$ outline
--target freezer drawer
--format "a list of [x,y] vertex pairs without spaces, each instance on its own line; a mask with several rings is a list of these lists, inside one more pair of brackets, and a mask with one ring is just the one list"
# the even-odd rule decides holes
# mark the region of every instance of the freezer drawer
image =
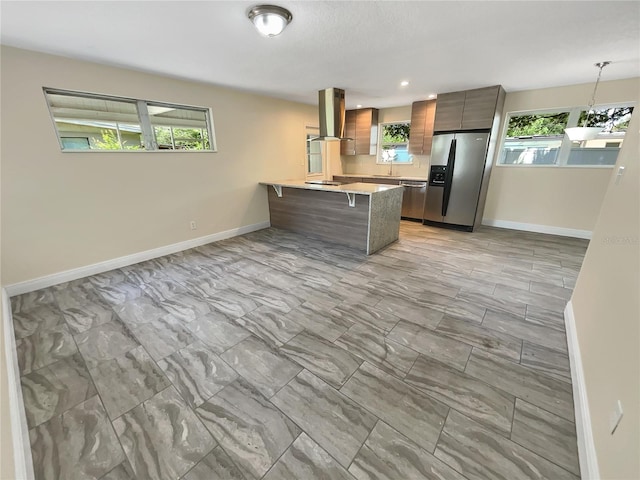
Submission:
[[419,182],[401,181],[400,185],[404,186],[402,209],[401,217],[415,219],[422,220],[423,211],[427,189],[427,182]]

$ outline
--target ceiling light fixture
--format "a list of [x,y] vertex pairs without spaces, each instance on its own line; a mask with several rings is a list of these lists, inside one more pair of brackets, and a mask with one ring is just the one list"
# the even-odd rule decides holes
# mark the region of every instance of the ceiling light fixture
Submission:
[[357,103],[356,108],[362,108],[362,104],[358,104]]
[[273,37],[279,35],[292,20],[292,14],[287,10],[281,7],[273,5],[259,5],[253,7],[248,13],[248,17],[252,22],[258,31],[263,35],[269,37]]
[[401,81],[400,85],[404,87],[404,86],[408,86],[409,84],[409,82],[405,80],[406,81]]
[[610,61],[605,61],[594,64],[599,70],[593,92],[592,97],[588,105],[588,113],[583,123],[582,127],[576,127],[566,128],[565,132],[571,141],[581,141],[592,140],[596,138],[598,134],[602,131],[603,127],[587,127],[587,124],[589,117],[593,112],[593,107],[595,103],[596,94],[603,68],[611,63]]
[[430,94],[429,96],[428,94],[428,99],[434,99],[438,96],[435,94]]

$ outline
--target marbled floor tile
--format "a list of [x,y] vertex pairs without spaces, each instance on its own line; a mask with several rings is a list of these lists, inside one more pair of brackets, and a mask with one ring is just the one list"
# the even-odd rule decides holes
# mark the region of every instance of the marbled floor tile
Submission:
[[183,285],[166,276],[165,278],[159,278],[150,280],[149,282],[141,285],[140,287],[144,293],[146,295],[156,302],[160,303],[171,299],[177,295],[185,294],[187,290]]
[[215,353],[220,354],[251,335],[250,332],[242,328],[231,321],[223,314],[219,312],[213,312],[187,324],[187,328],[197,337],[212,349]]
[[59,360],[70,356],[74,354],[78,351],[72,335],[66,323],[63,323],[45,330],[40,330],[27,337],[21,338],[16,341],[16,349],[21,375],[25,375],[34,370],[38,370]]
[[349,472],[359,480],[465,480],[462,476],[450,467],[380,420],[349,468]]
[[127,280],[127,277],[121,269],[116,269],[86,277],[86,280],[91,283],[94,287],[114,285],[122,282]]
[[520,363],[523,365],[539,370],[544,373],[555,378],[571,383],[571,376],[569,359],[568,355],[562,352],[532,343],[525,341],[523,345],[522,357]]
[[65,324],[65,320],[61,311],[54,305],[41,305],[27,310],[12,314],[14,326],[15,339],[25,338],[38,332],[43,332]]
[[138,346],[139,343],[128,328],[120,321],[116,319],[110,322],[100,325],[75,336],[75,340],[82,355],[89,368],[95,367],[97,363],[118,357]]
[[188,292],[186,293],[177,294],[169,299],[159,302],[158,306],[170,314],[174,318],[184,323],[188,323],[207,314],[211,313],[211,309],[208,303],[202,299]]
[[542,282],[532,281],[530,285],[530,291],[534,293],[540,294],[553,297],[558,298],[567,302],[571,297],[572,293],[572,289],[562,287]]
[[470,278],[476,280],[490,282],[496,285],[501,284],[506,284],[526,291],[529,290],[530,284],[530,279],[524,279],[516,273],[507,273],[503,272],[503,266],[496,262],[492,267],[484,265],[481,267],[475,267],[469,275]]
[[517,337],[522,339],[528,341],[564,352],[567,352],[567,345],[566,334],[562,331],[533,323],[525,320],[522,316],[516,316],[503,312],[488,310],[482,323],[484,327]]
[[223,361],[201,341],[197,341],[192,344],[166,357],[158,362],[159,367],[163,370],[169,379],[188,404],[194,409],[237,378],[236,372]]
[[38,480],[53,480],[62,479],[69,480],[99,478],[125,460],[124,454],[97,394],[88,400],[36,427],[29,432],[35,477]]
[[237,379],[198,408],[196,412],[206,426],[233,461],[247,477],[257,479],[261,478],[300,433],[300,429],[256,390],[242,379]]
[[447,316],[461,319],[465,321],[481,323],[486,312],[486,308],[476,303],[467,301],[456,297],[445,309],[445,315]]
[[115,420],[113,425],[137,478],[143,479],[173,479],[181,477],[210,452],[217,444],[195,414],[185,403],[173,387],[169,387]]
[[301,333],[280,348],[281,352],[285,353],[290,358],[334,387],[339,388],[349,378],[362,362],[360,359],[343,349],[319,337],[305,331]]
[[218,291],[214,296],[209,297],[206,299],[212,308],[232,318],[238,318],[255,309],[259,306],[255,301],[237,291],[228,289]]
[[580,471],[575,424],[519,399],[516,400],[511,440],[573,473],[580,477]]
[[289,320],[294,322],[303,327],[307,330],[331,342],[335,341],[338,337],[348,330],[354,323],[340,316],[334,316],[331,311],[312,301],[308,301],[293,310],[286,315]]
[[346,470],[316,443],[303,432],[285,453],[265,476],[263,480],[354,480],[353,476],[349,474]]
[[161,267],[160,269],[157,261],[149,260],[135,264],[123,267],[120,269],[131,283],[140,286],[150,281],[167,278]]
[[559,312],[546,309],[545,308],[531,305],[527,305],[525,319],[527,322],[565,332],[565,321],[563,312]]
[[[483,307],[487,309],[491,309],[496,311],[505,312],[523,317],[525,313],[525,302],[521,302],[515,294],[511,295],[504,295],[500,296],[496,293],[493,295],[486,295],[465,290],[461,290],[457,298]],[[507,287],[503,285],[497,285],[495,291],[507,292],[506,288],[510,292],[520,292],[529,293],[513,287]]]
[[362,407],[304,369],[300,374],[283,388],[270,401],[290,418],[341,464],[346,468],[353,459],[378,420]]
[[221,358],[262,394],[267,398],[271,397],[302,370],[301,366],[289,360],[286,356],[255,337],[251,336],[222,353]]
[[209,454],[205,457],[184,476],[182,480],[245,480],[245,477],[221,447],[218,446]]
[[393,296],[385,296],[374,306],[379,310],[392,314],[404,320],[426,328],[435,328],[444,315],[442,310],[425,307],[407,299]]
[[33,371],[20,379],[27,422],[30,428],[36,426],[94,396],[97,392],[80,354],[78,353],[50,365],[39,370]]
[[289,291],[285,291],[265,286],[261,286],[250,293],[251,298],[259,304],[282,313],[285,314],[297,307],[302,303],[301,299],[294,295]]
[[520,365],[474,348],[470,358],[465,372],[474,377],[539,407],[563,417],[567,420],[574,421],[574,415],[571,384],[558,380],[531,368]]
[[90,293],[83,298],[67,298],[63,300],[59,299],[61,294],[66,296],[67,292],[55,292],[64,317],[71,330],[75,334],[80,333],[96,326],[104,324],[113,320],[117,317],[112,308],[95,293]]
[[155,301],[145,296],[113,307],[115,312],[123,322],[130,326],[147,323],[151,321],[167,315],[167,312],[161,308]]
[[428,451],[432,453],[448,411],[448,407],[414,388],[409,386],[391,375],[365,362],[339,391],[344,394],[417,443]]
[[499,390],[464,373],[421,355],[403,381],[421,390],[425,393],[503,435],[508,437],[511,430],[515,397]]
[[10,300],[12,313],[15,315],[16,313],[25,312],[38,307],[43,306],[51,305],[55,306],[56,304],[54,294],[54,289],[51,287],[11,297]]
[[348,300],[338,305],[331,311],[331,315],[351,322],[371,326],[388,333],[398,322],[400,318],[388,312],[386,312],[359,302],[351,304]]
[[517,362],[520,358],[522,347],[522,340],[507,334],[492,330],[476,323],[463,320],[453,317],[445,316],[434,331],[444,334],[448,337],[488,351],[491,353],[510,359]]
[[166,315],[158,319],[153,320],[147,323],[136,325],[132,325],[131,330],[140,342],[145,348],[154,360],[159,360],[196,341],[196,337],[179,321],[175,319],[170,315]]
[[284,314],[279,311],[266,306],[262,306],[240,318],[234,320],[234,322],[252,333],[267,343],[277,347],[281,346],[303,330],[302,326],[290,319]]
[[341,347],[360,358],[376,365],[381,368],[402,378],[410,369],[418,356],[417,352],[393,341],[385,338],[383,332],[362,324],[355,324],[344,334],[336,340],[335,344]]
[[141,345],[120,356],[99,363],[90,371],[109,417],[113,420],[169,386],[170,382]]
[[137,480],[129,462],[126,460],[120,464],[98,480]]
[[[494,292],[494,298],[501,299],[507,299],[529,305],[534,305],[549,309],[553,311],[563,312],[567,302],[567,300],[546,294],[540,293],[529,292],[506,285],[498,285]],[[513,311],[509,313],[515,313],[520,314],[520,312],[515,312]],[[524,310],[521,314],[525,314]]]
[[106,285],[94,285],[97,294],[101,296],[107,303],[113,306],[121,305],[124,303],[137,299],[142,296],[143,292],[138,286],[126,280],[120,282]]
[[484,428],[456,411],[451,410],[449,414],[434,454],[440,459],[471,480],[485,480],[489,478],[499,480],[527,479],[554,480],[567,479],[578,480],[575,476],[545,459],[513,442],[502,437]]
[[452,366],[460,370],[464,370],[472,348],[470,345],[454,340],[430,330],[402,320],[396,326],[387,336],[387,339],[394,341],[411,349],[435,359],[441,362]]

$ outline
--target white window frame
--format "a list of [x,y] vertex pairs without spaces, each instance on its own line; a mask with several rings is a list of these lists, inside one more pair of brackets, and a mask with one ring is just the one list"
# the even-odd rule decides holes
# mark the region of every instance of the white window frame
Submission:
[[[557,163],[553,164],[502,164],[498,162],[502,157],[507,137],[507,132],[510,119],[514,116],[524,115],[569,113],[566,128],[579,126],[578,122],[581,112],[588,109],[587,105],[569,107],[548,109],[524,110],[507,112],[503,123],[499,146],[494,161],[494,166],[502,168],[504,167],[511,168],[594,168],[598,169],[607,168],[613,168],[616,164],[604,165],[568,164],[569,157],[571,152],[572,144],[567,135],[564,134],[559,152],[558,151]],[[606,104],[594,105],[594,109],[616,108],[630,106],[637,107],[636,102],[630,101]],[[598,138],[607,139],[613,138],[624,139],[625,134],[623,133],[613,137],[609,134],[599,134]]]
[[[323,142],[319,140],[311,140],[319,136],[319,127],[311,126],[305,126],[305,178],[323,178],[326,171],[325,152],[324,154]],[[320,160],[321,172],[310,172],[311,156],[320,156]],[[321,152],[313,154],[310,151],[310,146],[311,142],[318,144]]]
[[378,136],[376,160],[376,164],[383,165],[412,165],[414,156],[408,151],[409,147],[409,140],[408,138],[406,144],[409,161],[406,162],[388,161],[383,160],[382,156],[384,143],[383,145],[384,125],[407,124],[410,128],[411,124],[410,120],[398,120],[396,121],[383,122],[378,124]]
[[[43,91],[59,144],[62,153],[106,153],[157,153],[164,152],[178,153],[213,153],[217,152],[212,108],[207,107],[169,103],[150,100],[145,100],[86,92],[66,90],[55,88],[43,87]],[[65,149],[62,142],[62,138],[56,122],[56,117],[50,107],[48,94],[61,95],[84,98],[130,103],[135,105],[141,130],[141,138],[145,149]],[[204,113],[209,142],[209,149],[159,149],[157,144],[153,126],[148,111],[148,105],[161,106],[174,109],[193,110]]]

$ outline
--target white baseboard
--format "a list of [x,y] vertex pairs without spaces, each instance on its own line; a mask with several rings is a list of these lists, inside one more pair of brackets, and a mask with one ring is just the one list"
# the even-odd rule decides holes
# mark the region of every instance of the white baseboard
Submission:
[[93,275],[174,253],[210,243],[270,227],[269,221],[249,225],[160,247],[153,249],[124,256],[86,266],[68,270],[10,285],[6,285],[5,288],[9,296],[19,295],[66,282]]
[[591,423],[585,380],[577,334],[572,302],[568,301],[564,314],[572,381],[574,406],[576,423],[576,430],[581,476],[582,480],[598,480],[600,476]]
[[9,407],[11,419],[11,430],[12,434],[15,472],[15,478],[21,480],[32,480],[34,476],[28,428],[24,408],[20,379],[10,300],[4,287],[1,292],[2,296],[2,309],[5,355],[5,362],[7,370]]
[[501,228],[525,231],[563,236],[586,239],[591,239],[592,235],[592,231],[586,230],[571,229],[562,227],[514,222],[510,221],[487,219],[482,219],[482,225],[491,226]]

